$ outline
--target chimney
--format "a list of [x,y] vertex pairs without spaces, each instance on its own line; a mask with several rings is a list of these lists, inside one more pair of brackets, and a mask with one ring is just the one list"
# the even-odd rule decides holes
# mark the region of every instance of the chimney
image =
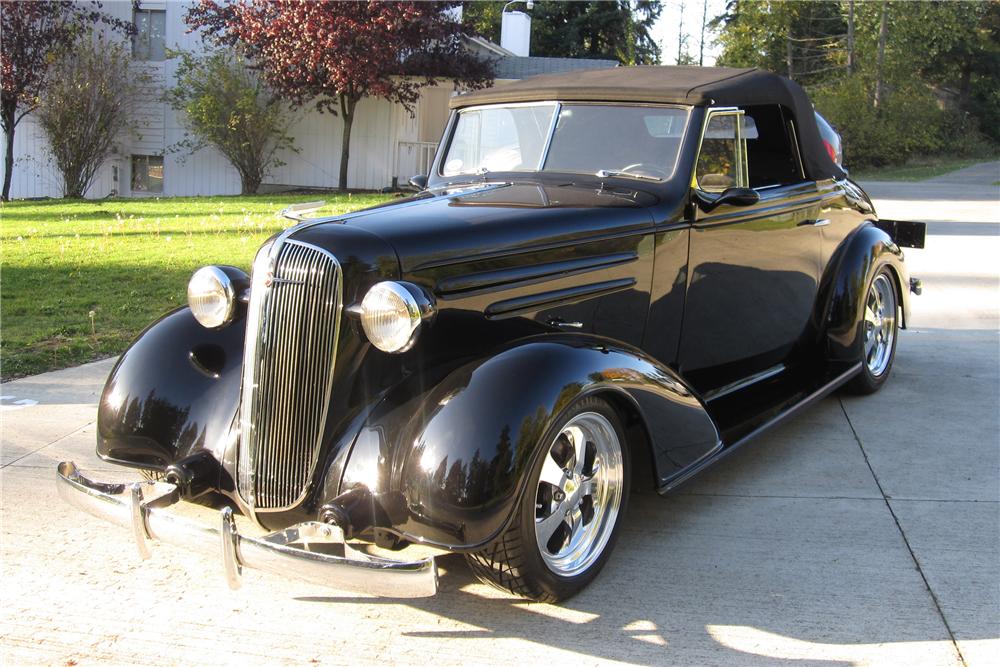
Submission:
[[531,17],[526,13],[519,11],[506,11],[502,13],[501,34],[501,46],[518,56],[528,56],[530,48]]

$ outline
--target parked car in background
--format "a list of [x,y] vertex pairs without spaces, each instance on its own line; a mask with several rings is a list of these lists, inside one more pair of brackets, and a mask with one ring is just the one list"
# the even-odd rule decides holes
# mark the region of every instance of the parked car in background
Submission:
[[[188,304],[151,325],[121,357],[108,379],[99,407],[97,453],[105,460],[144,470],[159,480],[135,485],[92,482],[69,461],[58,466],[59,490],[71,504],[131,527],[141,551],[155,538],[218,550],[233,586],[247,567],[343,588],[399,597],[430,595],[437,589],[434,558],[405,556],[412,543],[465,554],[474,572],[486,582],[531,599],[557,601],[577,593],[597,575],[619,539],[632,485],[640,480],[664,494],[839,386],[861,394],[877,391],[890,377],[899,330],[908,322],[911,281],[900,247],[923,245],[922,225],[878,219],[869,197],[843,171],[803,90],[784,77],[753,69],[640,67],[546,76],[452,98],[453,112],[429,174],[413,179],[419,194],[341,217],[305,220],[266,241],[248,272],[228,265],[199,268],[188,285]],[[168,509],[183,500],[221,507],[215,527],[187,523]],[[236,512],[273,532],[261,538],[237,530]]]
[[839,166],[843,169],[843,159],[842,140],[840,135],[826,119],[819,113],[815,112],[816,123],[818,128],[823,145],[831,159]]

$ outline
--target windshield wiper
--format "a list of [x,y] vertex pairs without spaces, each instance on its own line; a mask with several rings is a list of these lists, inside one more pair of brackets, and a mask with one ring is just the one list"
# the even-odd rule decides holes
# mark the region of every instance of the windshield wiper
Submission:
[[622,171],[600,169],[594,174],[599,177],[625,177],[643,180],[647,180],[661,182],[661,178],[648,175]]

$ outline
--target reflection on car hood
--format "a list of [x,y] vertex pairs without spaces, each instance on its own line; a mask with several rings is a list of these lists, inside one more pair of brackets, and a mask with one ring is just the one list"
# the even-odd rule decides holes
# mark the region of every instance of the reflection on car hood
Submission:
[[576,239],[621,234],[650,227],[653,219],[647,209],[657,201],[651,194],[620,187],[607,188],[535,183],[485,183],[471,186],[430,191],[338,219],[341,223],[363,229],[382,238],[395,248],[404,274],[437,263],[456,261],[476,256],[518,251],[523,249],[570,242]]

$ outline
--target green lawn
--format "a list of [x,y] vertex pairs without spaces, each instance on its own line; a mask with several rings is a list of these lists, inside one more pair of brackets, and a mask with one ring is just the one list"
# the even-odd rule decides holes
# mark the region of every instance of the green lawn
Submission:
[[857,181],[919,181],[942,175],[987,161],[992,158],[963,158],[935,157],[912,162],[902,165],[895,165],[878,168],[860,168],[856,170],[851,170],[850,177]]
[[10,202],[0,208],[0,373],[6,379],[52,370],[119,353],[152,320],[185,302],[187,281],[195,268],[216,262],[248,268],[256,249],[267,237],[292,223],[275,215],[288,204],[325,198],[328,204],[315,215],[331,215],[366,207],[388,200],[386,195],[331,195],[320,195],[131,199],[67,202],[62,200]]

